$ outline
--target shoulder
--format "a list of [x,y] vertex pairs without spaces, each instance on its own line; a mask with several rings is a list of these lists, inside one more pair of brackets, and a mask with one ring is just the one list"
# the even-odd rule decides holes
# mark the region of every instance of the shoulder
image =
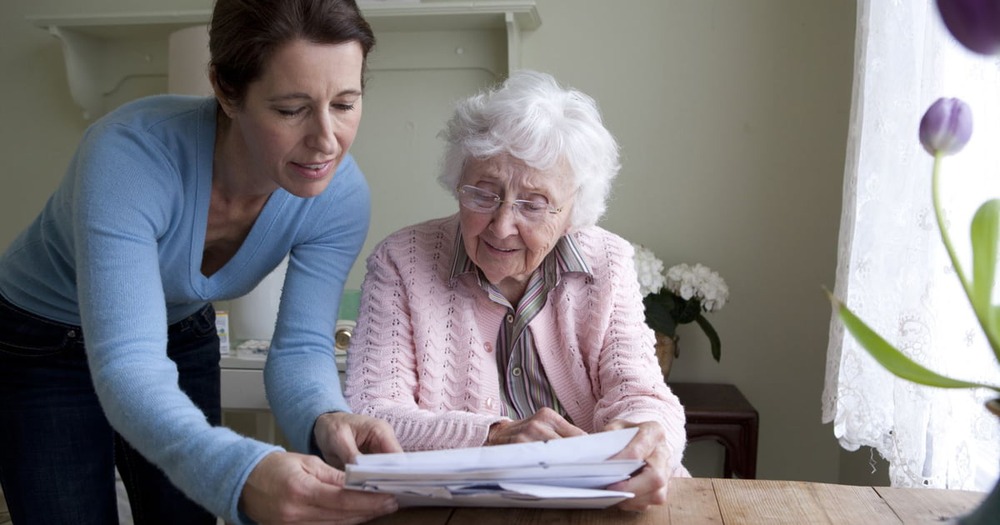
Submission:
[[432,252],[441,256],[450,258],[453,253],[458,231],[458,219],[456,215],[426,221],[405,227],[390,234],[380,241],[374,251],[384,256],[395,257],[407,254],[424,254]]
[[169,95],[161,95],[140,99],[121,106],[96,121],[86,130],[79,149],[82,163],[92,159],[97,162],[162,161],[168,163],[176,163],[178,158],[195,159],[206,153],[210,154],[214,146],[215,126],[215,102],[212,98]]
[[205,120],[207,116],[214,119],[216,103],[213,98],[177,95],[156,95],[139,99],[125,104],[108,113],[92,125],[91,129],[98,130],[116,126],[126,126],[137,130],[152,131],[159,127],[169,126],[172,122],[176,125],[188,125],[191,119]]
[[614,267],[625,265],[632,265],[634,250],[630,242],[616,234],[598,226],[588,226],[569,235],[579,248],[586,261],[591,265],[593,271],[597,273],[601,268]]

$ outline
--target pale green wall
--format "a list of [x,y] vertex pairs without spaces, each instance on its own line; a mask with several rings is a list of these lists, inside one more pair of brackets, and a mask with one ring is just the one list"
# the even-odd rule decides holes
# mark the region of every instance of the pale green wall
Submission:
[[[829,425],[820,424],[820,406],[830,309],[820,287],[833,285],[852,74],[855,4],[846,0],[537,0],[542,27],[523,36],[522,66],[546,71],[595,97],[623,149],[623,167],[604,226],[653,249],[667,263],[702,262],[720,271],[731,287],[731,303],[711,319],[723,339],[723,363],[714,363],[697,328],[682,327],[681,353],[671,379],[735,383],[758,408],[761,418],[759,477],[837,482],[852,459],[838,448]],[[4,101],[0,131],[4,189],[0,194],[0,246],[5,246],[36,212],[58,180],[86,123],[68,95],[59,42],[24,20],[25,15],[210,9],[209,0],[6,0],[0,4],[0,100]],[[439,146],[433,139],[447,115],[449,101],[490,78],[484,72],[460,70],[458,80],[448,80],[446,92],[427,83],[435,78],[417,75],[404,82],[375,70],[356,151],[376,193],[371,244],[395,228],[428,216],[450,213],[455,205],[433,182]],[[165,89],[162,78],[129,81],[118,98]],[[427,204],[422,207],[388,205],[383,194],[398,186]],[[398,146],[388,151],[377,141],[388,134]],[[692,462],[698,462],[701,447],[692,447]],[[351,279],[357,285],[361,273],[356,269]],[[395,39],[386,35],[384,52]]]

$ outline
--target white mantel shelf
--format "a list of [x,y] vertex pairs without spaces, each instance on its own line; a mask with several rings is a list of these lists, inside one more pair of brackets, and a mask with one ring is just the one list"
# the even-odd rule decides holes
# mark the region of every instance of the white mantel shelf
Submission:
[[[166,75],[166,43],[169,34],[179,29],[208,23],[212,13],[208,10],[193,10],[140,13],[80,14],[26,17],[35,26],[46,29],[62,42],[70,91],[74,100],[83,110],[85,118],[94,118],[104,112],[103,97],[130,76]],[[402,31],[504,30],[507,35],[508,70],[519,68],[521,31],[537,29],[542,24],[534,0],[438,0],[415,2],[359,2],[360,7],[375,32]]]

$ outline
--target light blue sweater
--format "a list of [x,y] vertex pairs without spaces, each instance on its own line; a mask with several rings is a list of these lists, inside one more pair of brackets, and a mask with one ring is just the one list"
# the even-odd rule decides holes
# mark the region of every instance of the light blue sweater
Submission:
[[166,326],[194,313],[210,301],[233,299],[248,292],[290,253],[277,324],[264,374],[267,395],[278,422],[295,449],[309,452],[314,421],[321,413],[348,410],[339,385],[333,350],[338,301],[348,273],[363,244],[369,224],[370,196],[366,181],[354,160],[346,156],[324,194],[304,200],[279,189],[270,197],[241,248],[227,264],[209,278],[200,271],[209,204],[215,137],[215,99],[159,95],[130,103],[105,116],[88,128],[63,180],[36,220],[15,240],[0,260],[0,293],[21,308],[61,322],[82,325],[93,379],[105,413],[114,427],[191,498],[230,522],[246,523],[237,511],[238,499],[250,470],[269,452],[281,449],[208,424],[205,417],[177,387],[177,368],[166,356]]

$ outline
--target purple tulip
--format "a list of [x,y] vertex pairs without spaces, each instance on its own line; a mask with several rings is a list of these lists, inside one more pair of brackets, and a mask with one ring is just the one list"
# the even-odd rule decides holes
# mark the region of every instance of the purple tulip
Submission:
[[958,153],[968,142],[972,133],[972,112],[968,105],[960,99],[954,98],[940,98],[931,105],[921,120],[919,130],[920,141],[924,148],[932,155],[940,154],[947,155]]
[[954,37],[969,50],[986,55],[992,55],[1000,52],[1000,0],[937,0],[937,6],[945,25]]

